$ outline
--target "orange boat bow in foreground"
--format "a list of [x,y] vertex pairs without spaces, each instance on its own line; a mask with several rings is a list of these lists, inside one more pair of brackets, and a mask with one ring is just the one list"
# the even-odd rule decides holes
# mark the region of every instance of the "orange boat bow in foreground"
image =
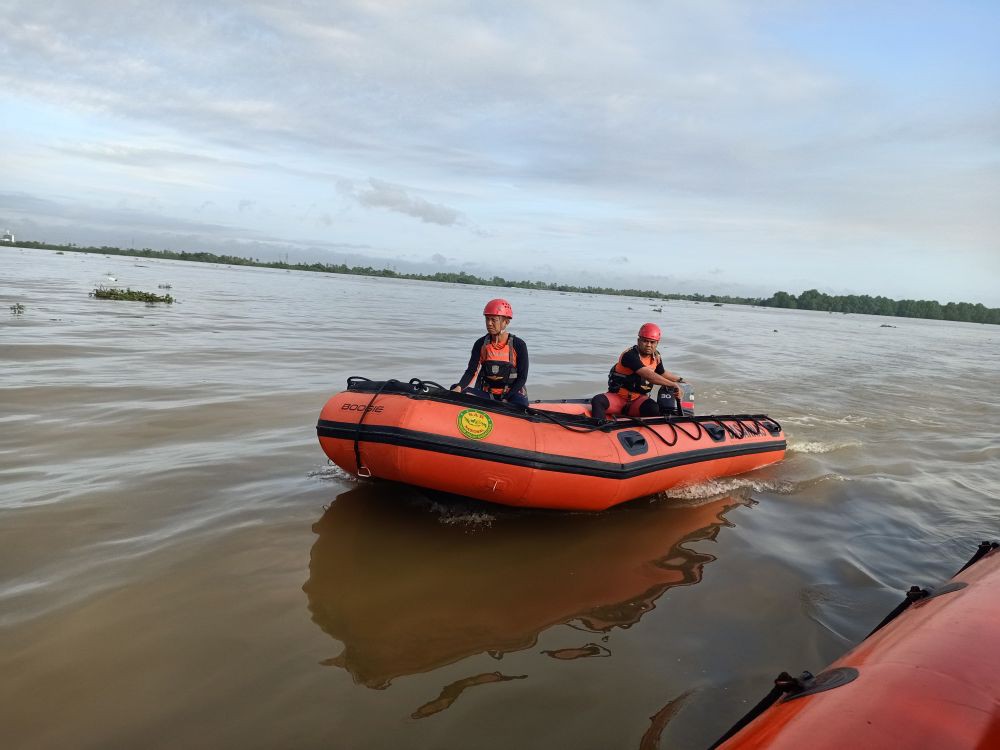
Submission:
[[723,750],[744,750],[754,748],[828,750],[848,748],[855,750],[899,748],[909,750],[963,750],[1000,748],[1000,552],[995,544],[983,543],[977,555],[985,555],[955,576],[950,583],[931,592],[913,588],[907,599],[913,603],[818,676],[804,681],[779,678],[779,682],[792,683],[790,693],[762,712],[728,740],[716,745]]
[[506,403],[483,400],[418,381],[373,381],[352,377],[347,390],[331,398],[323,409],[316,429],[325,454],[343,470],[363,476],[391,480],[507,505],[572,510],[601,510],[635,498],[652,495],[672,487],[747,472],[782,459],[787,448],[781,425],[764,415],[680,416],[621,420],[602,426],[591,419],[586,401],[535,402],[527,409]]

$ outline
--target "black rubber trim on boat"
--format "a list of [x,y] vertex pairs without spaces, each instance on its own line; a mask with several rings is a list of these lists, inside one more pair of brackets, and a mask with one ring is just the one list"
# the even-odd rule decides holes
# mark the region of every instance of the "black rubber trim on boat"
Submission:
[[960,573],[980,560],[984,556],[991,551],[1000,547],[1000,543],[993,541],[982,541],[973,555],[963,566],[957,573]]
[[[906,598],[875,627],[865,638],[869,637],[900,615],[904,611],[912,605],[927,599],[961,590],[967,586],[965,582],[952,581],[935,589],[928,590],[912,585],[906,594]],[[956,574],[960,573],[979,561],[983,557],[1000,546],[997,542],[982,541],[979,545],[975,553],[970,559]]]
[[919,602],[914,606],[918,606],[923,603],[923,602],[936,597],[954,592],[966,588],[968,583],[960,581],[953,581],[949,583],[929,591],[928,596]]
[[852,667],[839,667],[826,670],[816,677],[806,670],[797,679],[786,672],[780,673],[774,681],[774,686],[768,694],[751,709],[721,737],[710,746],[709,750],[714,750],[726,742],[777,702],[783,703],[836,688],[854,681],[859,675],[859,671]]
[[629,455],[640,455],[648,452],[648,444],[646,440],[640,433],[633,431],[622,431],[617,434],[618,440]]
[[930,595],[927,590],[914,585],[906,593],[904,600],[886,616],[882,620],[866,637],[866,639],[884,627],[901,614],[915,602],[916,602]]
[[[671,468],[724,458],[786,450],[786,441],[780,441],[722,445],[664,456],[651,457],[626,465],[614,462],[599,461],[539,452],[400,428],[366,424],[360,432],[360,440],[454,455],[512,465],[564,473],[614,479],[626,479]],[[318,420],[317,436],[336,439],[354,440],[358,432],[358,423]]]
[[780,700],[784,703],[800,698],[831,690],[854,681],[859,675],[858,669],[851,667],[837,667],[823,671],[814,677],[806,671],[796,680],[794,689],[786,690],[786,696]]
[[725,440],[726,432],[726,428],[720,423],[704,422],[700,424],[705,430],[711,439],[716,442],[721,442]]

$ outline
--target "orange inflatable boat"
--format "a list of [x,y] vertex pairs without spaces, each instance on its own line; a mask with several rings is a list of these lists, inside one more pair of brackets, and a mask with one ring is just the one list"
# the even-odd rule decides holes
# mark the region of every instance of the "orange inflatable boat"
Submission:
[[322,410],[316,431],[325,454],[342,469],[360,476],[391,480],[507,505],[570,510],[598,510],[684,484],[748,472],[782,459],[787,446],[781,425],[765,415],[675,416],[638,419],[622,418],[609,424],[599,424],[589,416],[588,400],[534,401],[529,408],[471,397],[425,381],[373,381],[363,378],[350,378],[347,389],[330,399]]
[[852,749],[961,750],[1000,748],[1000,552],[997,543],[982,543],[974,559],[947,584],[933,591],[912,587],[905,601],[879,625],[868,638],[816,677],[806,673],[796,679],[782,672],[770,694],[715,746],[727,750],[745,750],[749,748],[831,750]]

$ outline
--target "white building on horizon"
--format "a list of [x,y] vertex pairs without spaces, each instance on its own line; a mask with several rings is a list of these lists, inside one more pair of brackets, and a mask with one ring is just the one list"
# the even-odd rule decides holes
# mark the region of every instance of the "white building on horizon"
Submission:
[[13,244],[15,240],[13,233],[6,229],[1,237],[0,235],[0,242],[4,243]]

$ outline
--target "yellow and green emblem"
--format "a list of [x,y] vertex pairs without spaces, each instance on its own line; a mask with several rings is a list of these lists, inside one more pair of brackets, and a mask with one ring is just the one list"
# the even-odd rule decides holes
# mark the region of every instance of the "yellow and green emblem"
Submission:
[[458,414],[457,421],[458,427],[462,434],[468,438],[479,440],[488,436],[491,432],[493,428],[493,423],[491,417],[486,413],[482,411],[474,409],[465,409]]

